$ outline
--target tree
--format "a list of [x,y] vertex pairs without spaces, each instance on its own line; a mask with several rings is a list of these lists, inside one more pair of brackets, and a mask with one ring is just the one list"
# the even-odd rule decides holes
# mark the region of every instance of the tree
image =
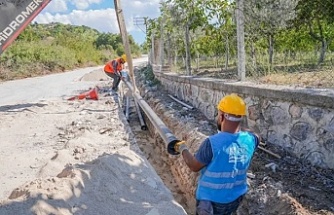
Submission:
[[332,41],[334,37],[334,31],[332,30],[334,26],[334,5],[333,1],[325,0],[326,1],[320,0],[301,0],[298,4],[296,8],[297,14],[298,16],[294,23],[298,29],[301,26],[307,26],[310,36],[315,40],[321,42],[321,49],[318,64],[324,63],[326,51],[328,46]]
[[213,40],[215,40],[216,46],[212,47],[215,51],[216,55],[225,54],[225,70],[227,70],[229,64],[230,50],[230,41],[236,33],[235,28],[237,27],[233,21],[233,14],[234,6],[233,2],[228,1],[216,0],[211,0],[209,1],[203,1],[202,4],[203,10],[207,11],[209,21],[216,20],[206,28],[207,32],[211,35]]
[[94,43],[95,44],[97,48],[102,48],[107,49],[111,47],[112,47],[113,50],[116,50],[119,44],[122,44],[122,40],[119,34],[105,33],[101,33],[96,39]]
[[285,29],[288,25],[288,22],[296,17],[295,7],[297,6],[298,0],[246,0],[245,4],[246,30],[247,34],[251,35],[258,34],[259,36],[263,35],[267,37],[268,45],[269,64],[272,66],[273,62],[274,48],[275,40],[275,36],[279,30]]
[[184,32],[185,58],[185,63],[187,75],[191,75],[191,45],[190,32],[195,30],[206,22],[206,17],[204,11],[200,8],[201,2],[200,0],[168,0],[166,4],[169,4],[170,13],[174,23],[178,21],[177,25],[182,25]]

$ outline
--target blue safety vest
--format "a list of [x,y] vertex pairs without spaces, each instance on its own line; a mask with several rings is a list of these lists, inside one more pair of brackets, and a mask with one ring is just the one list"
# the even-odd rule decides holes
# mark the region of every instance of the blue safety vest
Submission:
[[207,200],[219,203],[229,203],[235,200],[242,195],[246,193],[248,189],[247,184],[247,172],[254,152],[257,146],[257,138],[252,134],[248,132],[240,132],[233,134],[225,132],[221,132],[209,137],[213,154],[212,160],[206,168],[202,169],[196,193],[197,200]]

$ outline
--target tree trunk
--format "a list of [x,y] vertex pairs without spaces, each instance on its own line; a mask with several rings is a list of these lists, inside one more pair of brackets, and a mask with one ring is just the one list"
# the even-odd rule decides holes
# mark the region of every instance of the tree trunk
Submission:
[[283,51],[284,55],[284,65],[287,65],[287,61],[290,55],[290,50],[285,50]]
[[326,49],[327,51],[327,45],[329,44],[324,35],[323,28],[319,19],[317,19],[317,24],[319,31],[319,35],[315,34],[313,30],[312,25],[311,23],[308,23],[309,31],[310,36],[316,40],[320,41],[321,43],[321,47],[320,54],[319,58],[318,63],[319,64],[323,63],[325,59]]
[[257,65],[256,54],[256,50],[254,44],[255,43],[251,43],[251,53],[252,65],[255,72],[257,69]]
[[292,51],[291,54],[293,60],[296,60],[297,55],[296,51]]
[[327,43],[326,39],[322,39],[321,44],[321,50],[319,59],[318,64],[322,64],[324,62],[325,58],[326,51],[327,49]]
[[200,55],[198,51],[197,52],[197,71],[199,71]]
[[226,39],[226,44],[225,59],[225,70],[227,71],[228,70],[229,60],[229,38],[227,34]]
[[187,75],[191,75],[191,63],[190,46],[190,35],[189,22],[187,22],[185,28],[185,41],[186,57],[185,61],[186,71]]
[[175,48],[174,57],[174,66],[176,66],[178,61],[178,54],[176,49]]
[[269,48],[268,47],[269,60],[269,64],[272,69],[273,62],[274,46],[274,36],[270,34],[268,38],[268,42]]
[[168,60],[168,65],[171,66],[172,64],[171,48],[171,43],[170,34],[169,32],[167,35],[167,52],[168,58],[167,56]]
[[318,48],[319,50],[317,43],[314,47],[314,58],[318,58]]

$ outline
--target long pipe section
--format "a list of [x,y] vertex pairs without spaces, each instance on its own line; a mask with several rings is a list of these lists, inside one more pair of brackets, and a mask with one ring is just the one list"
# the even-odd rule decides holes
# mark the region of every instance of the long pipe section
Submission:
[[175,101],[188,108],[188,109],[192,109],[190,110],[195,109],[193,107],[179,100],[171,95],[167,95]]
[[160,135],[163,140],[168,148],[169,144],[179,142],[179,141],[168,128],[156,114],[151,108],[140,95],[136,92],[135,92],[131,83],[126,80],[124,80],[124,82],[130,90],[132,94],[136,101],[142,109],[146,114],[149,119]]
[[140,122],[141,128],[141,130],[147,130],[147,127],[144,121],[141,111],[137,102],[135,100],[134,104],[135,102],[135,105],[137,112],[138,117]]

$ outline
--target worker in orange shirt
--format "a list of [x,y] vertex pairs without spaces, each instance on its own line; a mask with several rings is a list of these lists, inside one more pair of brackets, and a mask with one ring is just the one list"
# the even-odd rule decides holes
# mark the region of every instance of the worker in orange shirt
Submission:
[[123,78],[121,72],[124,68],[124,65],[126,61],[126,56],[124,53],[122,56],[113,60],[108,62],[104,67],[104,71],[109,77],[113,78],[113,85],[112,90],[116,91],[118,90],[118,86],[120,82],[120,81],[124,79],[124,76]]

